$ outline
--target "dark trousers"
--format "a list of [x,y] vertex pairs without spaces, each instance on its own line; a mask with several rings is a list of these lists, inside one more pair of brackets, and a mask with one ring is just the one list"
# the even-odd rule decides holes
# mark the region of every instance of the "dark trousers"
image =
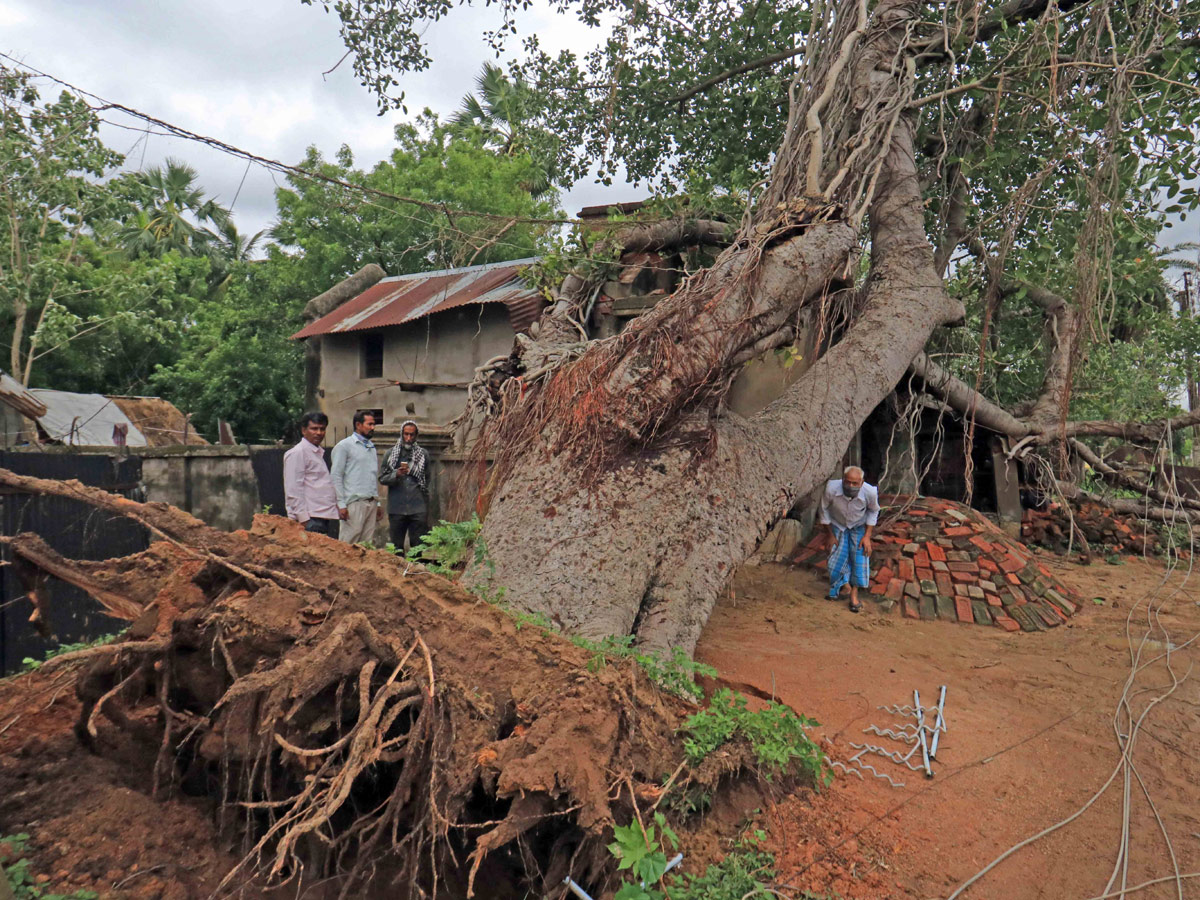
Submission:
[[335,538],[338,536],[338,532],[340,521],[339,519],[329,519],[312,517],[307,520],[304,525],[305,531],[323,534]]
[[407,515],[389,515],[389,529],[391,543],[400,551],[404,551],[404,539],[407,534],[410,549],[418,544],[427,531],[427,521],[424,515],[409,514]]

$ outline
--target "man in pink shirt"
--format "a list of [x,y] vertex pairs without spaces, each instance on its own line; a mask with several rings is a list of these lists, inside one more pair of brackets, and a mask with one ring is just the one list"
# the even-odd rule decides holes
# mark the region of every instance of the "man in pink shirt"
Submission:
[[336,538],[338,522],[347,512],[337,507],[336,495],[321,445],[326,433],[328,417],[322,412],[308,412],[300,420],[302,439],[284,455],[284,479],[286,510],[288,517],[304,524],[306,531],[321,533]]

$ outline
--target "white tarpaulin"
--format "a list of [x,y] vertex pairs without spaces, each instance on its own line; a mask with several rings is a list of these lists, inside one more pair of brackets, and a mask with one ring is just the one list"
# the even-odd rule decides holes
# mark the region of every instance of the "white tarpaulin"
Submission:
[[129,446],[146,446],[147,442],[143,434],[129,419],[111,398],[96,394],[85,394],[43,389],[28,389],[47,409],[47,413],[36,420],[50,440],[72,445],[87,446],[114,446],[114,426],[122,425],[126,427],[125,444]]

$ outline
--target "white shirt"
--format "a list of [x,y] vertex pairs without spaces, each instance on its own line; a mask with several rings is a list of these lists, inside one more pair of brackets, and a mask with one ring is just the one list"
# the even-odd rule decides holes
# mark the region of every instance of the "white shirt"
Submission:
[[864,482],[855,498],[847,498],[843,492],[841,478],[828,481],[820,504],[820,521],[824,524],[833,524],[841,528],[850,529],[864,524],[873,526],[877,524],[880,509],[877,488]]
[[288,517],[303,523],[311,518],[338,519],[339,514],[334,487],[324,459],[324,449],[302,438],[299,443],[284,454],[284,480],[286,509]]

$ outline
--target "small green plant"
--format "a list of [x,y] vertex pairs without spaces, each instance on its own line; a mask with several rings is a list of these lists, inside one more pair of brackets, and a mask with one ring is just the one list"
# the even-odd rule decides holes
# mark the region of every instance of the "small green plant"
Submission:
[[80,650],[88,649],[111,643],[118,637],[120,633],[114,633],[90,641],[61,644],[44,652],[43,658],[39,660],[32,657],[25,657],[22,661],[22,671],[32,671],[38,669],[47,661],[63,654]]
[[678,845],[677,836],[667,823],[664,814],[655,812],[652,824],[644,828],[640,820],[635,819],[626,826],[614,826],[614,840],[607,849],[619,860],[618,871],[628,871],[636,881],[624,883],[613,900],[656,900],[665,896],[653,886],[661,881],[666,871],[668,862],[663,841],[669,843],[673,851]]
[[670,880],[669,895],[672,900],[739,900],[743,898],[759,896],[766,898],[773,896],[765,889],[775,876],[773,856],[762,850],[750,841],[744,841],[719,862],[711,865],[701,874],[689,877],[681,875]]
[[578,636],[571,636],[571,642],[594,654],[588,664],[588,669],[594,673],[603,669],[611,659],[633,659],[645,672],[648,678],[668,693],[694,701],[700,698],[701,692],[694,679],[697,675],[714,677],[718,674],[713,667],[694,661],[680,648],[676,647],[666,654],[659,652],[643,652],[633,645],[633,635],[619,636],[608,636],[597,642]]
[[[503,607],[506,588],[493,585],[495,566],[487,551],[486,544],[480,536],[481,523],[476,514],[471,519],[460,522],[441,521],[427,532],[420,541],[408,551],[406,558],[423,563],[430,571],[456,580],[469,565],[487,574],[469,587],[470,591],[487,603]],[[401,556],[402,550],[389,541],[384,548],[389,553]]]
[[545,631],[555,631],[557,630],[554,624],[544,613],[540,612],[532,614],[525,613],[517,610],[508,609],[506,610],[513,619],[516,630],[519,631],[526,626],[532,626],[543,629]]
[[24,854],[29,838],[29,834],[21,833],[0,838],[0,844],[6,848],[8,858],[18,857],[15,862],[3,867],[0,877],[4,878],[15,900],[96,900],[100,896],[94,891],[78,890],[70,894],[47,892],[44,886],[37,883],[30,869],[31,862]]
[[714,694],[708,707],[690,716],[680,730],[684,736],[684,748],[688,762],[695,766],[719,747],[739,736],[748,741],[758,763],[768,776],[789,769],[794,763],[818,784],[828,784],[832,776],[824,754],[806,732],[807,728],[819,725],[816,721],[797,714],[784,704],[773,702],[763,710],[749,711],[745,696],[723,688]]
[[494,564],[490,564],[485,545],[479,537],[481,523],[476,514],[471,519],[460,522],[441,521],[430,529],[415,546],[411,547],[407,555],[409,559],[422,562],[433,572],[449,577],[457,576],[469,561],[487,567],[494,572]]
[[[770,887],[776,875],[774,857],[760,846],[765,835],[761,830],[739,842],[720,862],[712,864],[701,874],[662,874],[667,864],[665,842],[675,848],[678,840],[661,815],[656,813],[654,823],[644,830],[636,819],[627,826],[614,828],[615,839],[608,849],[620,861],[619,870],[629,870],[633,880],[627,880],[616,893],[615,900],[745,900],[755,897],[770,898],[780,895]],[[796,900],[833,900],[801,891]]]
[[272,508],[272,504],[265,504],[259,509],[259,514],[266,515],[270,515]]

